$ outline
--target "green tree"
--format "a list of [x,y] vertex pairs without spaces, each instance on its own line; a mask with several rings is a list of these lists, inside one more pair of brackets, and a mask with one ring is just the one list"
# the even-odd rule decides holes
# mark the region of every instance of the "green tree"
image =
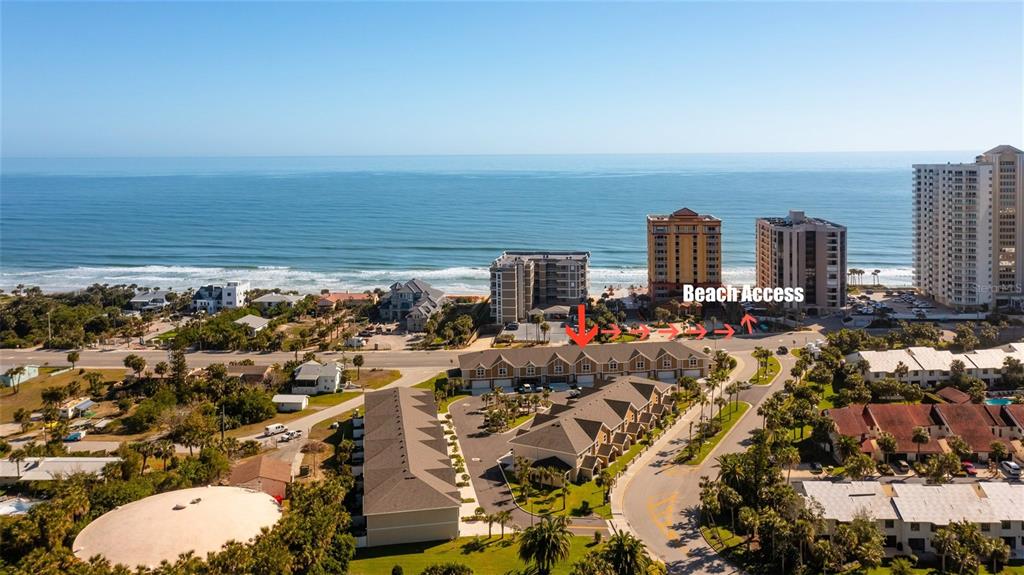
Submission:
[[571,535],[568,528],[568,521],[566,517],[549,515],[541,518],[540,522],[523,530],[519,538],[520,544],[518,555],[525,563],[533,563],[540,575],[548,575],[555,564],[568,558],[571,544]]
[[473,570],[469,567],[463,564],[455,562],[448,562],[445,563],[430,565],[419,574],[422,575],[473,575]]
[[357,379],[361,378],[360,377],[360,372],[361,368],[364,364],[364,357],[360,354],[356,354],[352,360],[353,364],[357,369]]
[[78,350],[73,350],[68,353],[66,357],[67,361],[71,364],[72,369],[75,368],[75,364],[80,360],[80,354]]
[[602,557],[612,568],[612,573],[619,575],[645,575],[652,562],[642,541],[629,533],[621,532],[616,530],[608,540],[601,552]]
[[922,445],[929,443],[930,439],[930,434],[927,428],[919,426],[915,426],[912,431],[912,435],[911,439],[913,443],[917,445],[917,460],[920,460],[920,451]]
[[145,359],[136,354],[128,354],[123,360],[123,365],[127,368],[132,370],[136,377],[140,377],[147,365]]

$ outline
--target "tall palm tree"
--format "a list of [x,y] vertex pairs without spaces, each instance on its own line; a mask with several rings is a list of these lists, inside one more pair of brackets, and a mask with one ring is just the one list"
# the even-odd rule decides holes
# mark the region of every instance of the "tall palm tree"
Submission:
[[871,274],[873,277],[874,281],[874,285],[879,285],[879,276],[881,272],[882,271],[878,269],[874,269]]
[[930,434],[927,428],[919,426],[913,428],[911,441],[917,445],[917,455],[916,459],[920,461],[920,454],[921,446],[929,442],[930,440]]
[[496,521],[499,525],[501,530],[501,538],[504,538],[505,529],[506,525],[511,522],[512,514],[510,510],[503,510],[496,513],[495,516]]
[[548,575],[555,564],[568,558],[571,546],[571,536],[568,526],[568,521],[566,517],[548,515],[543,517],[539,523],[525,529],[520,536],[519,557],[525,562],[534,564],[539,575]]
[[615,530],[602,551],[602,557],[612,566],[612,571],[618,575],[646,575],[651,564],[651,560],[642,541],[631,534]]

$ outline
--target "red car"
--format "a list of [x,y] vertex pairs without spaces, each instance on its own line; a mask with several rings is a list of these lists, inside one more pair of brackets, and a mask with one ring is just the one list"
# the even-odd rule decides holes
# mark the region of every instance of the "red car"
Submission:
[[973,477],[977,475],[977,471],[973,463],[969,462],[962,462],[962,470],[969,476]]

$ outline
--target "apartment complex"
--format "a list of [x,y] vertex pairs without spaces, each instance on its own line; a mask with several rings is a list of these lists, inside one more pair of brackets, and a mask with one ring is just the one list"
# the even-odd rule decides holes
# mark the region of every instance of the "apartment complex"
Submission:
[[[1003,444],[1011,455],[1024,458],[1024,448],[1020,442],[1024,437],[1024,405],[995,405],[964,403],[958,404],[867,404],[828,409],[827,414],[836,424],[831,437],[834,449],[839,436],[853,437],[858,440],[861,452],[881,461],[889,459],[913,461],[920,458],[953,451],[947,441],[953,436],[962,438],[979,461],[987,461],[994,441]],[[896,450],[890,454],[884,454],[877,440],[882,432],[892,434],[896,440]],[[928,442],[918,443],[913,442],[913,430],[919,426],[929,431]]]
[[557,469],[568,481],[585,481],[593,478],[625,452],[648,431],[673,410],[672,394],[676,389],[676,384],[632,376],[621,376],[596,388],[587,390],[577,399],[564,405],[554,404],[548,413],[536,415],[528,429],[510,441],[514,455],[529,461],[532,466]]
[[1018,302],[1022,293],[1020,271],[1024,262],[1024,253],[1018,247],[1024,237],[1024,206],[1024,152],[1004,144],[979,155],[974,163],[914,165],[914,233],[915,283],[925,294],[933,297],[940,303],[958,309],[979,309]]
[[980,379],[990,385],[1001,379],[1003,365],[1008,357],[1024,362],[1024,343],[1012,343],[1005,346],[988,349],[979,349],[964,353],[953,353],[949,351],[920,346],[882,351],[866,350],[852,353],[845,358],[848,364],[856,364],[864,360],[868,368],[863,373],[865,381],[872,382],[889,377],[896,377],[901,365],[907,368],[907,374],[899,378],[903,381],[930,388],[948,380],[951,374],[954,360],[963,362],[965,374]]
[[506,391],[523,384],[538,385],[576,385],[586,387],[620,376],[629,375],[673,383],[681,376],[704,377],[709,373],[711,358],[701,350],[678,341],[625,344],[589,345],[582,349],[574,346],[494,349],[463,354],[458,358],[463,380],[467,382],[472,393],[481,394],[500,387]]
[[721,221],[713,216],[699,214],[687,207],[667,215],[647,215],[648,257],[648,279],[649,293],[653,303],[679,296],[685,284],[700,286],[721,286]]
[[1002,538],[1010,548],[1012,558],[1024,557],[1024,485],[999,482],[936,485],[892,482],[857,481],[851,482],[805,481],[798,485],[798,490],[821,505],[826,523],[824,536],[833,536],[836,524],[849,523],[860,513],[866,514],[878,523],[884,537],[884,544],[890,553],[910,554],[936,553],[933,538],[937,529],[958,521],[967,521],[978,524],[984,536]]
[[846,280],[847,262],[846,258],[847,238],[845,227],[822,219],[808,217],[801,211],[790,211],[788,216],[780,218],[759,218],[756,222],[756,275],[758,287],[802,288],[804,292],[804,302],[782,304],[789,307],[805,309],[812,313],[839,309],[844,305],[846,297]]
[[500,324],[528,319],[531,315],[542,314],[553,306],[568,306],[586,302],[588,295],[588,284],[589,252],[571,251],[552,251],[526,252],[506,251],[490,265],[491,312],[495,322]]
[[366,521],[366,546],[375,546],[456,539],[459,535],[459,511],[462,500],[456,485],[456,477],[447,449],[447,442],[438,419],[433,391],[413,388],[394,388],[365,394],[364,432],[362,439],[364,458],[362,469],[362,511]]

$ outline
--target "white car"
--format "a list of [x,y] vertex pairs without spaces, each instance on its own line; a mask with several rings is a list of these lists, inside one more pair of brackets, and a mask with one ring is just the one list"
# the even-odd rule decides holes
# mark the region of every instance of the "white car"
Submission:
[[1016,463],[1012,461],[1004,461],[1000,464],[1005,474],[1010,477],[1020,477],[1021,473],[1021,467]]

